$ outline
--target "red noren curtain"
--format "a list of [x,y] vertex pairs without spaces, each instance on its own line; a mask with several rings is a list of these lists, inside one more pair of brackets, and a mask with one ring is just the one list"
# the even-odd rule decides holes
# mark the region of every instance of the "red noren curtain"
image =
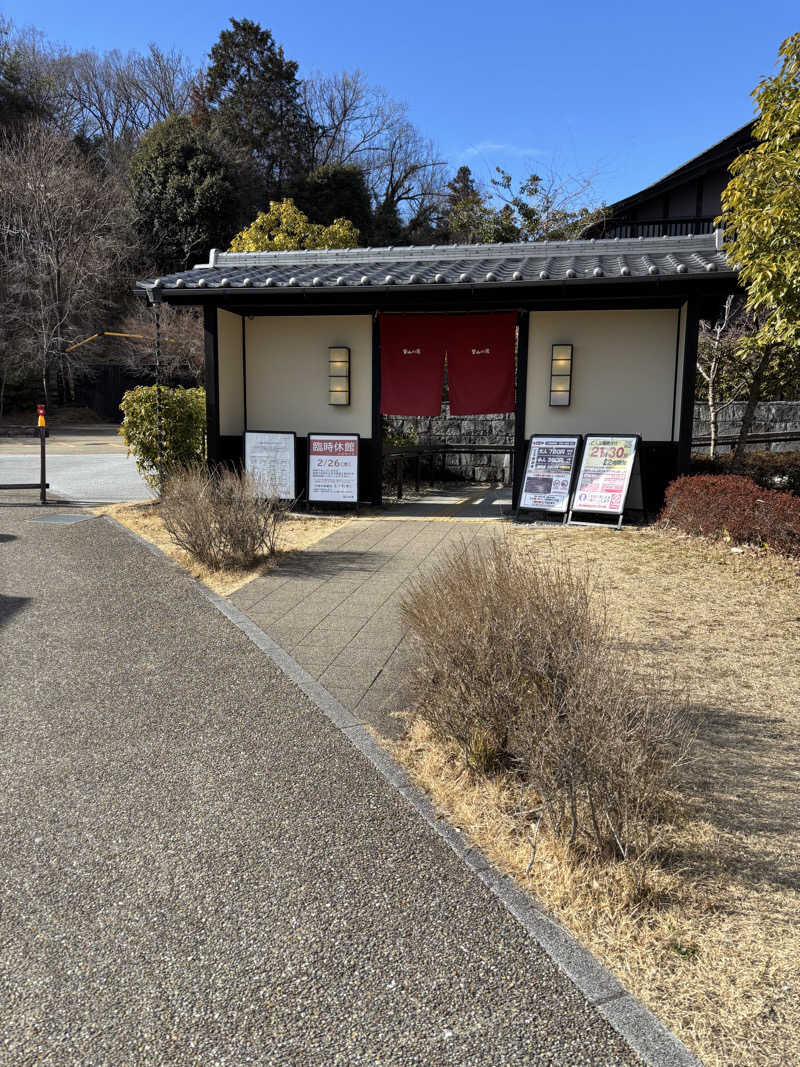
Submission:
[[390,415],[415,415],[438,416],[441,411],[445,355],[445,347],[442,326],[443,315],[382,315],[380,320],[381,362],[381,412]]
[[451,415],[470,415],[503,413],[515,411],[515,378],[514,357],[517,314],[504,312],[443,317],[444,337],[447,356],[450,408]]

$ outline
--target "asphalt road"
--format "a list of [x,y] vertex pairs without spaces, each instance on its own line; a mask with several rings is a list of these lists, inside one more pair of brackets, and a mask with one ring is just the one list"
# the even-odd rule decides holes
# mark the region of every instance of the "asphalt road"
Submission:
[[[94,452],[85,454],[48,454],[46,460],[46,475],[50,488],[50,493],[78,503],[107,503],[150,499],[154,495],[137,472],[134,458],[124,454]],[[0,483],[37,482],[40,475],[40,459],[37,453],[4,453],[0,454]],[[1,491],[0,505],[1,507],[8,491]]]
[[641,1062],[482,884],[292,683],[199,593],[191,582],[105,519],[92,517],[73,525],[40,523],[53,509],[0,507],[0,991],[0,1062],[12,1064],[483,1064],[627,1065]]

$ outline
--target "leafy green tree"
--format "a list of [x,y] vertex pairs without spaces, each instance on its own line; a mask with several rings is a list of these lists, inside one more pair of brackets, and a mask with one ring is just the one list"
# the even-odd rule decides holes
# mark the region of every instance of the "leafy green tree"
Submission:
[[[171,473],[183,467],[189,467],[203,461],[206,417],[205,390],[201,388],[186,389],[151,386],[140,386],[125,392],[120,407],[124,416],[120,431],[130,455],[134,456],[138,470],[149,485],[160,492]],[[158,436],[159,406],[160,410],[161,434],[160,465]]]
[[506,209],[505,225],[508,230],[512,222],[518,235],[512,239],[525,241],[578,239],[602,217],[603,208],[591,204],[592,177],[563,177],[553,172],[543,177],[533,172],[514,192],[511,175],[497,167],[497,177],[491,181]]
[[192,259],[198,252],[227,243],[239,220],[239,202],[236,171],[207,132],[195,126],[188,117],[175,115],[161,123],[145,134],[131,161],[129,180],[138,220],[138,228],[144,256],[162,272],[189,267]]
[[348,248],[358,246],[358,231],[348,219],[336,218],[330,226],[311,223],[305,214],[299,210],[291,199],[287,199],[271,202],[268,212],[261,212],[251,224],[235,236],[229,248],[234,252],[279,251],[309,249]]
[[747,306],[759,316],[760,324],[754,344],[800,345],[800,159],[800,37],[799,33],[786,39],[779,48],[780,69],[774,76],[763,79],[752,93],[760,112],[752,133],[759,143],[752,149],[737,157],[730,169],[732,177],[722,196],[723,212],[719,220],[725,227],[725,248],[728,258],[737,265],[741,281],[747,286]]
[[460,166],[454,178],[447,184],[447,200],[446,225],[450,240],[456,243],[465,244],[491,242],[495,240],[496,211],[488,202],[485,196],[478,187],[468,166]]
[[759,143],[735,159],[730,169],[732,178],[722,195],[722,214],[717,221],[725,226],[725,251],[747,289],[747,306],[754,319],[754,329],[739,340],[738,355],[749,367],[747,398],[741,431],[734,458],[734,466],[743,462],[746,443],[763,390],[771,382],[786,386],[796,367],[795,351],[800,344],[800,148],[800,33],[787,38],[779,48],[780,67],[776,75],[763,79],[752,93],[760,112],[752,133]]
[[285,57],[282,47],[276,44],[270,31],[248,19],[232,19],[230,29],[223,30],[210,53],[211,62],[206,74],[202,92],[202,106],[209,119],[222,135],[248,152],[262,178],[264,191],[272,198],[284,194],[290,183],[306,175],[311,168],[313,137],[313,129],[301,101],[301,85],[297,77],[298,64]]
[[545,178],[533,173],[514,190],[510,174],[496,167],[498,177],[492,180],[496,198],[494,202],[476,183],[468,166],[462,166],[448,184],[444,225],[449,240],[461,243],[489,242],[506,243],[577,238],[600,217],[601,210],[589,205],[591,180],[582,178],[562,178],[553,174]]
[[370,234],[372,219],[370,196],[362,170],[358,166],[329,164],[315,170],[295,186],[292,198],[299,209],[307,215],[312,222],[330,225],[338,218],[349,219],[362,236]]

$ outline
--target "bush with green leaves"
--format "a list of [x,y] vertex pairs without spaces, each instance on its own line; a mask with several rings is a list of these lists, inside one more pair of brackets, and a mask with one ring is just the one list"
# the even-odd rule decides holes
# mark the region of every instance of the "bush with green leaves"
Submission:
[[206,423],[205,390],[201,388],[160,388],[161,423],[161,468],[159,472],[157,393],[156,386],[139,386],[125,393],[120,406],[124,416],[120,431],[130,454],[135,457],[137,468],[149,486],[160,492],[172,473],[178,469],[193,465],[205,459],[205,427]]

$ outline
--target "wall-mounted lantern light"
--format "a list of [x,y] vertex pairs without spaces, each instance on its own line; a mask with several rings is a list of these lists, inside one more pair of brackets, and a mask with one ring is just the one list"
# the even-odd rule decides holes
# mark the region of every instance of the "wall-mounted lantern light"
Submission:
[[569,406],[571,397],[571,386],[573,355],[573,344],[554,344],[551,349],[550,406]]
[[329,347],[329,405],[350,405],[350,349],[346,347]]

